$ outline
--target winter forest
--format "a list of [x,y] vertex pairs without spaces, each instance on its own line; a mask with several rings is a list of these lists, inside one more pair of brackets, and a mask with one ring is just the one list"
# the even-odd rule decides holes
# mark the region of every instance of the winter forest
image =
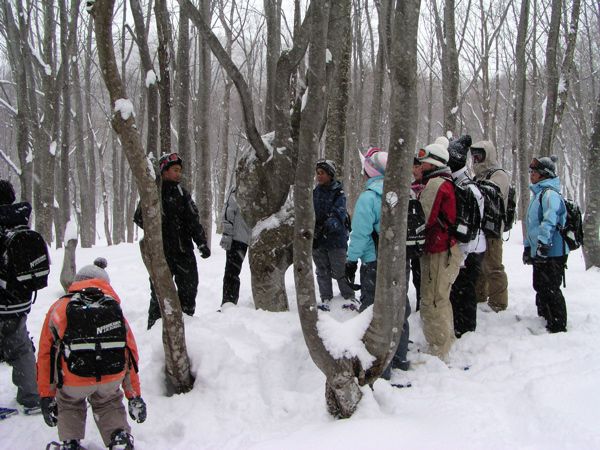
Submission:
[[[556,155],[565,197],[576,200],[584,214],[585,245],[583,251],[585,270],[600,266],[600,4],[594,0],[263,0],[3,0],[0,11],[0,178],[12,181],[18,197],[33,204],[32,226],[57,250],[68,246],[69,239],[77,239],[81,249],[139,242],[142,233],[132,220],[138,202],[144,211],[143,260],[162,302],[178,296],[164,259],[155,168],[160,155],[176,151],[183,160],[184,185],[192,194],[212,248],[217,248],[224,200],[229,189],[235,185],[242,214],[254,233],[249,252],[251,295],[254,308],[272,312],[290,311],[284,274],[293,266],[295,295],[302,331],[311,359],[326,376],[326,410],[336,417],[351,417],[363,395],[360,387],[375,382],[391,359],[387,346],[405,301],[404,242],[413,153],[441,136],[472,135],[473,141],[492,140],[517,190],[517,220],[525,215],[529,198],[528,167],[532,157]],[[322,157],[335,161],[346,192],[350,213],[362,187],[360,153],[373,146],[390,151],[384,195],[397,194],[397,200],[383,206],[376,302],[362,338],[372,361],[330,354],[319,337],[311,253],[314,214],[312,200],[315,161]],[[188,393],[194,384],[180,309],[162,324],[166,376],[171,393]],[[511,240],[520,239],[522,230],[515,226]]]

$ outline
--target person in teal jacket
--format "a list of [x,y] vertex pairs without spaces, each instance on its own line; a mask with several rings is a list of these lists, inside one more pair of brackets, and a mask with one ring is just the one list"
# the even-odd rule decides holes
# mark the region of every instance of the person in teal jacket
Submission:
[[359,258],[361,262],[360,278],[361,282],[361,294],[359,307],[361,312],[374,302],[377,262],[377,252],[376,243],[380,230],[381,206],[385,169],[387,162],[387,152],[383,152],[378,148],[374,147],[369,149],[363,161],[363,174],[366,179],[364,191],[360,195],[355,205],[351,227],[350,241],[347,252],[346,273],[347,277],[353,284]]
[[566,208],[560,192],[560,181],[556,173],[556,156],[534,158],[529,166],[531,198],[528,209],[526,223],[525,247],[523,257],[524,264],[533,264],[533,286],[536,293],[536,304],[539,317],[545,318],[547,323],[546,328],[551,333],[566,331],[567,313],[565,300],[561,288],[569,250],[560,233],[558,227],[564,225],[566,221]]

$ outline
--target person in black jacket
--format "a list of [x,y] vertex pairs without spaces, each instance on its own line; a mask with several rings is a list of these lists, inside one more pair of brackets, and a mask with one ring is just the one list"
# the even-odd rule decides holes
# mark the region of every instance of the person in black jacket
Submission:
[[[27,316],[32,304],[32,293],[6,279],[0,279],[0,355],[2,359],[12,366],[13,372],[12,380],[17,387],[17,401],[23,408],[25,414],[41,413],[37,384],[36,365],[33,346],[26,326]],[[5,229],[28,224],[32,208],[28,202],[15,203],[15,194],[12,184],[6,180],[0,180],[0,229],[3,235]]]
[[346,223],[349,219],[347,215],[346,204],[346,197],[341,182],[335,179],[336,168],[334,162],[330,160],[321,159],[316,162],[315,168],[317,184],[313,191],[313,201],[315,213],[315,229],[313,243],[313,260],[315,264],[321,302],[318,307],[325,312],[330,310],[330,302],[333,296],[332,279],[336,280],[341,294],[344,299],[343,307],[349,309],[358,309],[354,291],[345,277],[345,268],[348,234]]
[[[165,257],[177,287],[182,310],[186,314],[193,316],[195,309],[195,300],[197,292],[198,280],[197,264],[193,250],[193,242],[197,245],[202,258],[208,258],[211,254],[203,227],[200,223],[198,210],[189,193],[180,184],[182,173],[182,160],[176,152],[161,156],[159,164],[162,182],[162,232]],[[148,321],[148,330],[162,316],[154,288],[151,281],[151,297]],[[141,209],[139,205],[134,215],[134,221],[139,227],[143,228]]]

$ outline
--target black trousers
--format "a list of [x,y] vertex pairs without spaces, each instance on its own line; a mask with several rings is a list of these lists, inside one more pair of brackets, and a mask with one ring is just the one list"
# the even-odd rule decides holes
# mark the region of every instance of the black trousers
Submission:
[[[175,257],[166,257],[169,268],[174,279],[183,313],[193,316],[195,310],[198,281],[198,274],[196,260],[192,250],[188,253],[182,254]],[[151,293],[151,297],[149,309],[148,329],[152,326],[157,319],[161,317],[161,313],[153,284],[150,279]]]
[[226,253],[226,260],[225,271],[223,281],[223,291],[222,304],[228,302],[237,304],[239,298],[240,280],[239,276],[241,272],[243,262],[245,258],[248,247],[248,245],[242,242],[233,240],[231,247]]
[[421,274],[420,261],[420,257],[416,257],[414,258],[410,258],[409,262],[410,264],[410,268],[412,272],[412,282],[415,288],[416,292],[416,311],[419,311],[420,307],[420,298],[421,298],[420,294]]
[[561,290],[561,284],[563,280],[568,255],[557,257],[549,257],[544,260],[534,259],[533,270],[533,287],[536,292],[536,304],[539,317],[545,318],[547,323],[546,328],[551,333],[566,331],[567,316],[567,312],[565,300]]
[[470,253],[465,260],[464,267],[461,268],[457,277],[451,289],[450,296],[450,301],[452,305],[454,322],[454,329],[456,337],[460,337],[463,334],[470,331],[475,331],[476,327],[477,305],[477,299],[475,287],[477,280],[481,273],[481,269],[484,253]]

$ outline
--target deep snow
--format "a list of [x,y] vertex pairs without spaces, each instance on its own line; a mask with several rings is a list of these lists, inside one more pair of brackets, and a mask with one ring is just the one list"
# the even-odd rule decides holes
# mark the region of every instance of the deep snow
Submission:
[[[198,259],[200,279],[196,316],[186,319],[186,340],[197,382],[191,393],[168,398],[163,395],[163,352],[160,323],[149,332],[145,330],[149,293],[148,278],[136,243],[76,250],[78,267],[91,263],[96,256],[106,256],[113,286],[122,298],[123,309],[135,333],[140,352],[140,368],[143,396],[148,405],[148,420],[143,424],[132,424],[137,449],[379,449],[418,448],[436,449],[565,448],[600,448],[600,354],[597,345],[600,340],[599,269],[585,271],[581,251],[571,254],[567,276],[568,333],[546,335],[542,319],[537,318],[531,281],[531,268],[522,265],[519,227],[515,227],[511,241],[505,244],[505,263],[509,279],[509,310],[496,314],[480,304],[477,332],[468,334],[454,344],[449,365],[416,351],[425,344],[417,312],[410,317],[412,370],[394,373],[392,381],[413,383],[411,388],[398,389],[379,379],[373,389],[363,388],[364,396],[355,415],[349,420],[335,420],[327,414],[324,399],[324,377],[309,357],[299,325],[291,270],[287,275],[291,312],[275,313],[254,310],[251,298],[249,270],[245,262],[239,306],[218,313],[225,256],[218,245],[219,237],[213,235],[212,256],[207,260]],[[57,440],[56,429],[46,427],[41,416],[19,415],[0,422],[0,449],[42,449],[50,440]],[[40,292],[27,323],[37,345],[40,327],[49,305],[62,294],[59,279],[63,250],[52,250],[51,286]],[[335,308],[321,325],[352,340],[358,328],[364,327],[365,317]],[[15,393],[9,366],[0,363],[0,406],[15,407]],[[84,445],[90,450],[103,448],[90,412]],[[409,293],[414,310],[414,290]]]

